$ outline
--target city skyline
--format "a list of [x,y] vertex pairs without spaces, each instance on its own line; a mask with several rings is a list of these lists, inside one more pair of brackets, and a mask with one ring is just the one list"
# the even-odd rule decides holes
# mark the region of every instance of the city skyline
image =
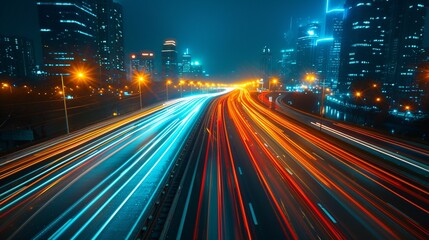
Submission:
[[[272,1],[269,5],[261,1],[247,2],[246,10],[240,10],[243,2],[226,3],[219,3],[212,1],[201,3],[195,1],[179,4],[173,3],[169,5],[162,1],[143,3],[136,1],[115,1],[123,5],[124,18],[125,55],[144,50],[149,50],[160,54],[163,41],[170,38],[177,39],[179,53],[183,53],[188,47],[199,54],[199,59],[206,67],[208,73],[215,77],[230,76],[233,72],[240,73],[251,70],[255,75],[259,64],[259,51],[266,45],[272,49],[274,57],[280,56],[280,50],[284,48],[285,42],[283,35],[289,28],[291,18],[299,18],[307,16],[323,20],[326,2],[322,1],[310,4],[313,6],[310,10],[304,2],[294,3],[288,3],[281,1]],[[28,19],[38,18],[35,1],[26,0],[20,3],[7,3],[7,7],[2,7],[1,16],[3,22],[7,20],[13,24],[1,26],[0,31],[8,35],[15,35],[24,36],[34,41],[37,63],[41,64],[40,36],[38,29],[38,21],[29,21]],[[331,0],[330,6],[342,6],[342,1]],[[160,60],[155,65],[160,68]],[[161,14],[164,8],[167,14]],[[19,12],[19,14],[11,14],[11,12]],[[313,1],[307,0],[308,4]],[[141,14],[142,10],[146,14]]]

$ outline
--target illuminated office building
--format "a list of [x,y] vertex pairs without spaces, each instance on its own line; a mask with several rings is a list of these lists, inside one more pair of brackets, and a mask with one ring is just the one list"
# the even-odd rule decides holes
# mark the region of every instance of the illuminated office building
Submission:
[[122,79],[124,78],[124,55],[123,22],[122,9],[121,5],[110,0],[97,0],[97,34],[98,52],[100,71],[100,77],[101,81],[111,84],[120,84]]
[[97,19],[95,5],[95,1],[83,0],[67,0],[69,1],[59,0],[56,1],[48,0],[37,2],[42,46],[43,62],[43,67],[49,76],[69,75],[73,70],[73,68],[83,64],[92,67],[97,67]]
[[368,81],[379,82],[385,82],[386,65],[385,54],[387,50],[389,19],[389,0],[346,0],[344,10],[343,36],[341,46],[341,56],[339,78],[338,87],[341,93],[351,93],[361,85],[365,85]]
[[162,77],[164,80],[167,79],[177,80],[178,76],[178,64],[177,60],[176,41],[174,40],[166,40],[163,45],[162,50],[161,56],[162,60],[161,71]]
[[423,89],[419,87],[419,83],[417,77],[417,70],[420,59],[419,57],[423,51],[423,37],[427,7],[427,1],[423,0],[392,0],[390,21],[388,61],[388,76],[383,86],[383,91],[392,102],[399,101],[403,101],[414,102],[418,104],[423,93]]

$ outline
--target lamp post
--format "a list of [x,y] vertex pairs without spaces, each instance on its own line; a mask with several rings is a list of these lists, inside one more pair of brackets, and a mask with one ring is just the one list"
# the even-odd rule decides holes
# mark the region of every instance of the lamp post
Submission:
[[12,84],[4,83],[2,83],[3,88],[4,87],[8,87],[9,88],[11,95],[13,93],[12,88]]
[[68,135],[70,133],[69,128],[68,115],[66,102],[65,89],[64,85],[63,74],[60,74],[61,78],[62,90],[63,99],[64,109],[66,125],[66,129]]
[[141,82],[144,80],[142,76],[139,76],[138,79],[139,90],[140,102],[140,109],[142,109],[142,99],[141,86]]
[[277,79],[273,79],[272,81],[269,81],[269,91],[271,91],[271,84],[272,82],[275,86],[276,85],[278,81]]
[[171,80],[167,80],[166,83],[166,100],[167,102],[169,98],[168,93],[168,86],[173,82]]

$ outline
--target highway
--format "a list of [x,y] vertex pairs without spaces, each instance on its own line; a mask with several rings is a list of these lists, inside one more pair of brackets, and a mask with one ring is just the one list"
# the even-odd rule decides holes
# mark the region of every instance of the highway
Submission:
[[119,120],[100,124],[10,155],[0,160],[0,234],[3,239],[55,239],[88,238],[115,239],[134,238],[139,230],[148,210],[158,196],[160,188],[167,177],[174,162],[196,121],[201,118],[208,104],[217,94],[207,94],[173,101],[146,109],[134,115],[126,116]]
[[[310,126],[287,117],[281,113],[271,110],[256,100],[245,90],[237,90],[213,102],[210,107],[203,126],[200,130],[203,134],[198,141],[191,158],[192,164],[183,180],[180,193],[176,196],[177,206],[171,214],[171,220],[162,236],[168,239],[296,239],[300,238],[307,239],[426,239],[429,235],[429,196],[428,179],[424,172],[428,170],[423,159],[412,159],[422,171],[399,165],[389,157],[388,161],[374,153],[373,149],[363,149],[340,138],[335,138],[323,131],[319,131],[320,126]],[[414,154],[424,154],[424,150],[416,146]],[[382,150],[382,143],[377,146]]]
[[10,155],[0,160],[0,234],[4,239],[89,238],[112,239],[135,238],[168,177],[176,159],[193,129],[197,127],[197,133],[188,148],[182,178],[160,234],[161,239],[427,239],[429,235],[429,186],[427,148],[364,129],[304,114],[284,106],[273,111],[245,89],[237,89],[228,93],[209,94],[180,99],[146,109],[136,114],[100,124]]

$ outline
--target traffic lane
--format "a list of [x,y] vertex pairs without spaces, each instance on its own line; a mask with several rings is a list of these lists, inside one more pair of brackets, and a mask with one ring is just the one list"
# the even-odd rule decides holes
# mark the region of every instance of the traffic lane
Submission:
[[[412,230],[412,226],[411,228],[410,225],[413,226],[412,224],[414,223],[410,222],[408,226],[408,229],[410,232],[414,232]],[[421,209],[415,209],[413,210],[422,213],[421,210],[423,209],[419,208]],[[398,212],[396,211],[395,210],[395,209],[390,208],[390,211],[394,212]],[[420,226],[420,230],[418,231],[423,232],[424,232],[424,231]],[[341,182],[341,179],[338,179],[338,182]],[[418,232],[414,233],[418,235],[419,234]],[[394,199],[398,197],[396,195]],[[401,224],[401,221],[399,221],[399,224]],[[407,203],[408,206],[411,204]],[[398,222],[397,218],[396,221]],[[388,215],[390,214],[385,214]],[[425,214],[424,212],[423,214]],[[391,215],[390,217],[392,217]]]
[[[149,131],[143,133],[139,133],[134,139],[126,138],[119,142],[109,149],[105,149],[101,154],[89,156],[87,159],[82,159],[83,164],[71,170],[71,174],[66,175],[49,185],[43,187],[38,194],[31,196],[31,201],[25,205],[31,205],[32,212],[27,211],[26,208],[22,208],[23,214],[14,210],[12,214],[20,218],[13,219],[18,223],[22,220],[31,219],[31,221],[21,221],[26,223],[20,228],[20,232],[27,236],[31,233],[35,234],[44,231],[44,234],[48,234],[64,225],[66,221],[74,216],[78,215],[80,209],[84,209],[91,200],[96,198],[109,185],[110,181],[116,179],[123,174],[123,170],[127,169],[131,165],[138,161],[145,161],[136,155],[141,154],[142,150],[146,150],[147,143],[146,136]],[[120,154],[112,158],[112,153],[117,153],[119,149],[122,150]],[[111,189],[103,194],[107,195],[112,194],[113,188],[108,188]],[[122,180],[133,172],[130,170],[127,175],[123,175]],[[26,225],[31,229],[39,230],[35,232],[26,229]],[[56,213],[67,213],[66,215],[62,214],[58,219]],[[116,186],[120,186],[123,183],[118,181]],[[48,228],[41,229],[42,226],[49,226]],[[128,159],[125,163],[122,159]],[[75,204],[77,203],[86,203],[84,204]]]
[[[276,228],[271,219],[276,219],[276,215],[275,211],[267,211],[266,205],[268,204],[266,199],[259,203],[253,202],[261,206],[262,210],[257,207],[253,208],[252,201],[247,199],[243,192],[259,196],[265,196],[265,191],[261,188],[257,188],[260,184],[256,176],[251,176],[250,173],[246,173],[247,178],[244,181],[240,179],[240,172],[250,163],[248,160],[238,166],[234,163],[239,159],[244,159],[248,158],[245,151],[242,147],[240,142],[234,143],[230,143],[222,141],[218,142],[217,127],[213,128],[213,125],[207,124],[205,128],[204,134],[208,136],[204,148],[200,148],[199,155],[202,158],[198,170],[193,170],[196,175],[195,179],[208,179],[208,181],[196,181],[193,189],[190,194],[190,202],[189,206],[195,206],[186,208],[186,216],[180,217],[184,219],[183,228],[183,232],[178,237],[186,239],[198,236],[208,238],[217,238],[214,236],[246,236],[246,225],[245,221],[237,221],[245,215],[249,222],[254,222],[249,224],[252,235],[262,237],[271,236],[278,239],[284,237],[280,227],[273,231]],[[209,200],[212,199],[209,195],[218,196],[210,191],[218,189],[218,183],[212,179],[216,179],[217,171],[212,172],[217,165],[216,151],[210,151],[207,149],[216,150],[217,147],[216,142],[220,143],[219,149],[231,145],[232,158],[227,161],[223,158],[221,162],[222,195],[223,201],[212,200],[211,210],[209,207]],[[229,139],[236,134],[230,128],[230,126],[227,119],[224,126],[229,129],[225,132]],[[254,211],[260,211],[259,217],[263,216],[264,219],[270,219],[267,224],[256,217],[253,218]],[[217,220],[211,220],[214,226],[214,232],[206,228],[209,227],[210,216],[216,215]],[[219,229],[218,218],[225,219],[221,226],[227,226],[227,228],[221,228],[220,232],[215,231]],[[168,236],[170,238],[175,237],[175,231],[171,230]],[[211,112],[216,115],[217,111],[215,107]],[[217,216],[218,210],[221,210],[221,216]],[[241,213],[243,206],[245,213]],[[240,183],[235,186],[236,180]],[[181,196],[186,195],[182,191]],[[215,115],[214,121],[218,118]],[[205,158],[210,155],[212,158]],[[240,200],[239,192],[242,195]],[[210,175],[213,176],[210,181]]]
[[[194,110],[192,105],[190,105],[189,107],[192,111],[196,111]],[[44,196],[48,196],[49,190],[48,192],[42,192],[47,195]],[[51,185],[49,189],[51,189],[52,186]],[[189,124],[192,125],[192,122]],[[39,197],[42,199],[42,197],[38,196]],[[134,152],[134,151],[135,150],[131,151]],[[157,124],[152,124],[155,125]],[[48,213],[51,214],[53,213]],[[160,122],[159,120],[158,122]],[[54,190],[53,192],[55,192]]]
[[[340,227],[335,226],[326,221],[338,222],[329,217],[330,213],[326,210],[329,207],[323,207],[325,202],[336,202],[317,181],[307,172],[300,166],[294,166],[292,158],[297,156],[288,156],[281,154],[284,150],[280,146],[278,150],[273,150],[278,143],[266,135],[265,131],[260,131],[256,130],[259,137],[263,139],[259,147],[265,151],[269,150],[272,154],[271,160],[260,164],[265,174],[270,186],[273,186],[275,198],[280,202],[282,206],[287,206],[287,209],[282,209],[289,217],[293,229],[299,237],[320,237],[322,238],[331,237],[336,234],[341,234]],[[347,219],[352,222],[357,221],[349,214]],[[363,236],[368,231],[363,231],[359,236]],[[322,198],[325,194],[327,201]],[[345,235],[349,232],[354,231],[344,231]],[[362,228],[358,230],[366,230]],[[356,228],[359,228],[359,223]]]
[[237,190],[232,187],[235,182],[231,177],[229,170],[228,163],[231,157],[228,151],[227,140],[225,136],[225,131],[223,123],[223,104],[225,103],[226,97],[220,99],[210,112],[210,119],[209,123],[206,127],[208,134],[207,144],[208,148],[205,150],[204,167],[201,181],[202,183],[198,197],[196,217],[193,232],[193,237],[200,238],[209,238],[213,239],[224,238],[242,238],[247,235],[241,226],[247,227],[246,221],[246,217],[242,215],[243,212],[240,195]]
[[[188,159],[188,164],[187,166],[171,209],[162,234],[162,238],[171,239],[182,238],[182,233],[186,236],[182,239],[188,239],[192,238],[191,232],[189,229],[193,230],[193,226],[183,224],[195,219],[197,209],[194,204],[190,203],[191,194],[195,195],[200,188],[202,182],[197,180],[202,179],[202,173],[204,168],[203,155],[205,152],[208,136],[208,132],[206,129],[209,119],[209,114],[205,114],[201,125],[197,137],[193,143],[191,152]],[[207,112],[210,112],[210,108],[212,108],[214,104],[209,104]],[[188,228],[184,229],[185,225]],[[213,102],[217,101],[216,98]]]
[[[302,219],[301,215],[299,217],[282,214],[290,206],[296,206],[298,203],[290,203],[286,200],[277,197],[276,193],[285,187],[283,186],[274,186],[269,184],[270,180],[266,180],[271,176],[267,176],[261,169],[261,165],[270,165],[264,153],[253,144],[251,139],[243,140],[241,134],[230,134],[231,146],[234,146],[233,151],[238,178],[244,203],[250,215],[248,213],[252,234],[255,238],[280,239],[290,239],[296,236],[295,230],[290,230],[289,222]],[[248,148],[237,147],[243,145],[243,141],[247,141]],[[299,225],[305,226],[302,221]],[[248,157],[250,155],[253,160]]]

